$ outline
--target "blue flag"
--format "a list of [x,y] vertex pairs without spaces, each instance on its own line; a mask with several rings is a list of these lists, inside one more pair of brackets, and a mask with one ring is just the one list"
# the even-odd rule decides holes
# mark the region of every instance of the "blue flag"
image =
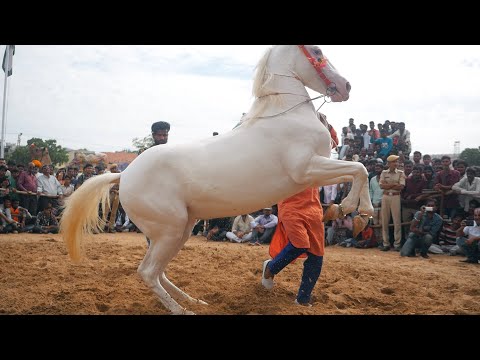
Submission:
[[6,67],[6,58],[8,55],[9,65],[8,72],[7,76],[11,76],[13,71],[12,70],[13,55],[15,54],[15,45],[6,45],[6,47],[4,55],[2,64],[2,68],[4,72],[7,72]]

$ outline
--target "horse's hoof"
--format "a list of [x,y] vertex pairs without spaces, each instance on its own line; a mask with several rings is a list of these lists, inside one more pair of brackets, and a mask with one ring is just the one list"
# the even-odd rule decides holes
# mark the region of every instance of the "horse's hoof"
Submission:
[[197,315],[194,312],[190,311],[185,308],[182,309],[178,311],[172,311],[172,315]]
[[353,238],[356,238],[358,234],[364,230],[368,223],[369,219],[368,215],[358,215],[354,217],[353,222]]
[[204,301],[198,299],[197,302],[199,304],[204,305],[208,305],[208,303]]
[[337,219],[339,214],[339,205],[337,204],[331,204],[326,210],[323,217],[323,222],[327,222],[331,220]]

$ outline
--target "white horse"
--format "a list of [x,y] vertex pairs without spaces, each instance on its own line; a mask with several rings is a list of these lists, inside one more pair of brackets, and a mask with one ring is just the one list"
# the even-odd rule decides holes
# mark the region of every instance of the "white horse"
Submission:
[[155,146],[145,151],[122,173],[101,175],[88,180],[68,200],[61,223],[61,232],[74,262],[80,260],[80,241],[84,234],[102,229],[102,222],[98,215],[99,200],[105,209],[108,205],[109,187],[120,182],[119,194],[122,205],[132,220],[152,242],[137,272],[159,298],[163,305],[174,314],[191,313],[177,303],[174,298],[205,304],[182,291],[167,279],[164,272],[170,261],[175,257],[189,237],[196,220],[232,216],[252,212],[260,208],[270,206],[307,188],[353,181],[352,189],[339,208],[325,212],[332,218],[357,210],[368,216],[373,214],[368,188],[368,174],[362,163],[330,160],[331,140],[329,132],[316,116],[316,112],[305,86],[331,98],[335,103],[349,99],[350,84],[338,72],[317,46],[307,45],[282,45],[270,48],[257,65],[253,88],[255,100],[244,122],[232,131],[189,144]]

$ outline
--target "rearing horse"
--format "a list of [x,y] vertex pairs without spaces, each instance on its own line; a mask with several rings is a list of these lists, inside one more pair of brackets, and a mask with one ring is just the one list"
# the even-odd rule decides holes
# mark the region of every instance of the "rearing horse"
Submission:
[[373,211],[369,196],[367,171],[361,163],[330,159],[330,133],[317,117],[315,109],[305,87],[329,96],[334,103],[349,99],[350,85],[338,72],[317,46],[307,45],[283,45],[270,48],[257,65],[253,88],[255,100],[243,123],[230,132],[189,144],[155,146],[145,151],[120,174],[105,174],[87,180],[68,200],[61,223],[61,232],[74,262],[80,260],[80,241],[84,234],[102,229],[102,222],[98,215],[99,200],[104,209],[108,206],[109,187],[120,182],[120,201],[131,219],[152,242],[137,272],[159,298],[163,305],[174,314],[190,313],[172,297],[205,304],[182,291],[167,279],[164,272],[168,264],[177,254],[189,237],[196,219],[207,219],[245,214],[278,202],[309,187],[335,184],[346,181],[353,181],[352,189],[339,208],[329,209],[329,216],[339,216],[340,208],[345,215],[357,209],[361,214],[372,215]]

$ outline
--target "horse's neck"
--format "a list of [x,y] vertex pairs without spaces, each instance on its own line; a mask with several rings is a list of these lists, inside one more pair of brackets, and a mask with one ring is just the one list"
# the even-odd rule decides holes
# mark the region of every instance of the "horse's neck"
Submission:
[[308,93],[304,85],[295,77],[288,75],[280,75],[274,74],[272,80],[266,85],[264,90],[265,94],[285,94],[296,95],[302,97],[309,97]]

